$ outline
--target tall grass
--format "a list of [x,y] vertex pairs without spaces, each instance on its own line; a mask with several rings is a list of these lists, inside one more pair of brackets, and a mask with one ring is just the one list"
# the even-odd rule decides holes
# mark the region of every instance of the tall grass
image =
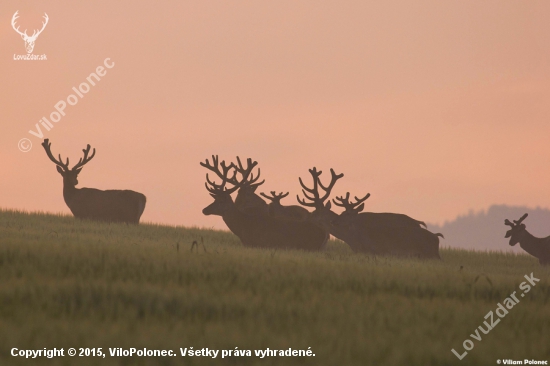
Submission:
[[[144,224],[140,225],[110,224],[76,220],[72,217],[0,210],[0,365],[135,365],[211,365],[224,364],[247,365],[459,365],[495,365],[497,359],[550,359],[550,302],[549,269],[541,267],[535,258],[524,255],[446,249],[441,251],[442,261],[425,261],[353,254],[342,242],[331,241],[326,251],[317,253],[245,249],[234,235],[221,231]],[[262,359],[254,357],[232,357],[220,359],[168,357],[162,358],[65,358],[28,360],[8,355],[12,347],[22,349],[100,347],[107,353],[109,347],[163,349],[179,351],[180,347],[220,349],[312,349],[316,356],[309,358],[274,357]],[[474,342],[475,348],[460,362],[451,352],[451,347],[463,353],[462,343],[483,323],[485,314],[510,295],[531,271],[541,280],[489,334]],[[191,249],[194,240],[200,245]]]

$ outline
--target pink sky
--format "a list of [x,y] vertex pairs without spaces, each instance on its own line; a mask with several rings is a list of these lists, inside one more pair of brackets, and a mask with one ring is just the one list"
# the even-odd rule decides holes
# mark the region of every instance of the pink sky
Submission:
[[[98,153],[79,176],[80,186],[104,189],[132,189],[143,193],[149,198],[142,221],[224,228],[221,218],[203,216],[201,210],[212,201],[203,186],[205,171],[198,163],[214,153],[229,161],[237,155],[258,160],[265,180],[264,190],[291,191],[283,203],[296,204],[295,195],[299,192],[298,175],[309,179],[307,169],[315,166],[329,174],[329,167],[345,174],[333,193],[371,194],[366,210],[404,213],[427,222],[441,223],[471,209],[480,210],[494,204],[524,205],[550,207],[550,21],[550,4],[547,0],[449,1],[295,1],[114,1],[75,2],[3,0],[0,5],[0,93],[1,107],[0,162],[3,174],[0,183],[0,207],[70,213],[62,198],[62,180],[40,145],[41,140],[28,133],[42,116],[49,116],[57,102],[63,99],[108,57],[116,64],[77,104],[66,108],[66,116],[45,136],[51,139],[53,152],[77,161],[88,142]],[[37,39],[34,54],[47,54],[48,61],[13,61],[13,54],[25,54],[24,44],[9,23],[18,9],[20,30],[39,28],[45,11],[50,23]],[[19,152],[17,143],[26,136],[34,145],[30,153]]]

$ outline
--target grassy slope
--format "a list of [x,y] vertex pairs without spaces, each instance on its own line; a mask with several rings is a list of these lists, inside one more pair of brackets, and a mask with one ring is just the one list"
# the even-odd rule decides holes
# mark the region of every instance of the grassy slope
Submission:
[[[325,365],[437,365],[445,364],[494,365],[497,359],[550,359],[549,269],[542,268],[532,257],[450,250],[442,250],[443,261],[423,261],[373,257],[353,254],[343,243],[331,242],[326,252],[310,253],[244,249],[233,234],[217,231],[148,225],[132,226],[78,221],[71,217],[0,211],[0,364],[66,364],[93,365],[122,364],[196,365],[209,364],[261,365],[298,364]],[[26,360],[8,356],[10,348],[89,347],[146,347],[150,349],[175,349],[190,347],[218,349],[313,348],[316,358],[230,358],[224,359],[182,358],[69,358]],[[532,273],[541,280],[483,340],[461,362],[450,352],[451,348],[462,351],[462,343],[482,322],[485,314],[519,287],[524,275]],[[190,251],[191,242],[202,237],[205,245],[198,251]]]

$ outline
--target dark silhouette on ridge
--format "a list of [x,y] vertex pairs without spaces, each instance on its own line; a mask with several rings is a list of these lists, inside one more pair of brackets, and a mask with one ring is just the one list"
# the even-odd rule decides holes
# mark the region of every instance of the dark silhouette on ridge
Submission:
[[78,183],[77,178],[83,167],[86,164],[95,156],[95,147],[89,157],[90,147],[89,143],[83,151],[84,155],[75,166],[69,169],[69,157],[64,164],[60,154],[59,159],[55,159],[51,152],[51,144],[47,138],[42,144],[49,159],[57,165],[57,171],[63,176],[63,196],[65,202],[73,214],[76,218],[112,222],[121,222],[138,224],[146,204],[146,198],[144,194],[129,190],[100,190],[92,188],[75,188]]
[[[301,178],[299,179],[305,199],[298,198],[299,203],[305,206],[316,208],[311,214],[310,219],[328,230],[332,235],[348,244],[353,251],[381,255],[410,256],[425,258],[432,258],[439,259],[439,234],[434,234],[420,226],[425,223],[413,219],[405,215],[388,213],[360,213],[364,207],[363,202],[371,195],[369,194],[360,199],[356,197],[356,203],[349,202],[350,193],[338,198],[333,201],[337,205],[347,209],[339,215],[332,211],[330,199],[326,202],[334,185],[338,179],[342,178],[343,174],[337,174],[331,168],[331,182],[327,187],[319,180],[322,172],[314,168],[309,170],[313,180],[313,188],[308,187],[304,184]],[[325,193],[321,195],[318,189],[322,189]]]
[[354,233],[354,240],[352,248],[356,251],[369,252],[376,254],[387,254],[401,256],[411,256],[423,258],[433,258],[440,259],[439,252],[439,238],[444,236],[439,233],[434,234],[421,226],[427,227],[425,223],[403,214],[389,213],[360,212],[364,209],[364,202],[370,197],[370,193],[362,198],[355,197],[355,202],[350,202],[350,192],[345,196],[337,197],[332,201],[337,205],[346,209],[333,221],[333,225]]
[[[235,177],[239,171],[233,163],[227,166],[224,160],[220,164],[217,156],[213,156],[213,166],[208,160],[200,165],[214,172],[221,180],[220,184],[211,181],[207,173],[205,187],[214,199],[213,203],[202,210],[204,215],[220,215],[229,229],[240,239],[244,246],[250,247],[292,249],[298,249],[311,251],[320,250],[324,248],[328,239],[329,233],[311,222],[280,219],[268,215],[252,213],[239,209],[233,200],[231,194],[241,188],[241,184],[246,184],[246,180],[237,181]],[[228,183],[234,186],[230,188],[225,187]],[[233,175],[229,175],[233,169]]]

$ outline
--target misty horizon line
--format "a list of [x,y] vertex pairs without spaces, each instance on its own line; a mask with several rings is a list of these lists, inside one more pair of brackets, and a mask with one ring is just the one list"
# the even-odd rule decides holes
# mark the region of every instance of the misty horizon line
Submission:
[[[504,207],[510,209],[524,209],[530,211],[546,211],[550,213],[550,208],[538,205],[534,208],[527,205],[492,204],[485,208],[477,210],[473,209],[469,209],[467,214],[458,214],[451,220],[446,220],[441,224],[427,221],[426,224],[433,227],[441,228],[463,218],[480,216],[488,214],[490,209],[496,207]],[[0,206],[0,211],[10,211],[28,214],[46,214],[60,216],[74,217],[72,213],[68,212],[58,212],[39,210],[30,210],[17,208],[5,207]],[[209,227],[205,226],[178,224],[173,224],[165,222],[145,221],[140,221],[140,223],[152,225],[174,227],[195,228],[222,231],[230,231],[220,229],[213,226]],[[366,210],[363,212],[375,212]]]
[[453,223],[460,219],[472,217],[478,217],[483,215],[487,216],[491,208],[498,208],[502,207],[510,209],[522,209],[530,211],[546,211],[550,212],[550,207],[546,207],[538,205],[535,207],[531,207],[528,205],[514,205],[504,204],[492,204],[485,208],[477,210],[473,209],[469,209],[466,214],[459,214],[450,220],[444,220],[441,224],[434,222],[425,222],[429,225],[441,228],[445,226]]

